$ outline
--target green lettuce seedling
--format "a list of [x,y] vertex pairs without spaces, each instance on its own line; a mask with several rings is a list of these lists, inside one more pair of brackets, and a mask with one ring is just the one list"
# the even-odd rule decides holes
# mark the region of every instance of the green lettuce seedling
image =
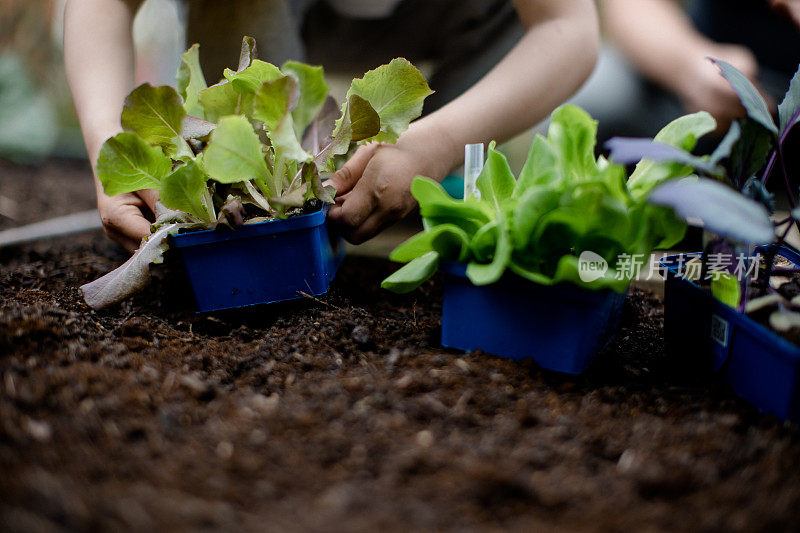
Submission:
[[[151,237],[163,240],[168,234],[155,230],[169,222],[172,232],[189,229],[211,229],[220,224],[234,227],[246,221],[245,212],[252,222],[280,218],[334,202],[335,189],[324,183],[325,174],[334,171],[357,145],[370,141],[393,142],[421,112],[424,99],[432,92],[421,73],[407,60],[399,57],[353,81],[341,107],[330,97],[322,68],[289,60],[279,67],[257,59],[255,39],[244,37],[237,70],[225,69],[221,82],[208,86],[199,62],[199,45],[192,46],[183,56],[177,75],[177,87],[140,85],[126,98],[121,119],[123,132],[107,140],[101,148],[95,171],[107,194],[112,195],[146,189],[156,189],[167,214],[158,218]],[[82,286],[87,302],[96,309],[117,302],[148,282],[147,264],[159,260],[165,246],[150,241],[141,247],[158,253],[148,253],[144,268],[138,259],[126,264],[138,265]],[[110,282],[126,289],[104,288]]]
[[[504,156],[490,145],[486,163],[476,183],[482,198],[469,197],[462,201],[451,198],[438,183],[425,177],[416,177],[412,185],[412,193],[419,203],[425,230],[402,244],[391,253],[391,260],[408,263],[382,282],[382,287],[397,292],[409,292],[432,276],[441,260],[467,263],[466,276],[477,286],[497,282],[508,270],[520,278],[544,285],[567,282],[595,290],[608,288],[622,293],[631,281],[624,258],[647,257],[653,249],[672,246],[684,237],[686,226],[669,209],[648,203],[647,194],[657,183],[692,172],[682,165],[654,163],[638,169],[636,175],[628,180],[625,168],[595,156],[596,122],[580,108],[568,105],[553,111],[547,137],[536,135],[521,174],[515,179]],[[690,148],[709,126],[707,113],[699,113],[675,121],[664,128],[660,138],[666,144]],[[609,268],[599,279],[584,282],[579,275],[579,256],[584,252],[593,252],[607,261]]]

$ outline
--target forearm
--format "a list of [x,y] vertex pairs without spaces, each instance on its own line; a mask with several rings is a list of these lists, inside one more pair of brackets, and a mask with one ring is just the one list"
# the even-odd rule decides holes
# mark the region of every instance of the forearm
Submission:
[[438,179],[463,162],[463,145],[470,143],[495,141],[502,142],[539,122],[578,89],[592,71],[598,52],[598,26],[592,1],[584,0],[554,2],[549,7],[542,7],[543,2],[526,2],[537,7],[522,10],[518,1],[520,17],[528,30],[518,44],[479,82],[456,99],[432,114],[414,123],[401,138],[400,142],[430,153],[429,157],[438,160]]
[[64,53],[66,73],[83,134],[88,155],[93,167],[96,162],[99,150],[104,141],[121,130],[120,115],[124,100],[134,85],[134,56],[131,30],[135,3],[118,0],[68,0],[65,7],[64,30]]
[[609,36],[627,58],[649,79],[675,92],[681,92],[680,82],[684,79],[688,61],[696,61],[709,53],[714,43],[698,32],[694,27],[680,5],[674,0],[603,0],[600,6],[602,20]]

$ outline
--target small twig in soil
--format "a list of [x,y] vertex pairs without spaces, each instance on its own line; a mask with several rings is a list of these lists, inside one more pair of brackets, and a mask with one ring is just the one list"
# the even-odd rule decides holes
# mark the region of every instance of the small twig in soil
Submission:
[[303,291],[297,291],[298,294],[302,296],[310,299],[316,302],[335,309],[345,312],[346,310],[333,304],[324,301],[318,298]]

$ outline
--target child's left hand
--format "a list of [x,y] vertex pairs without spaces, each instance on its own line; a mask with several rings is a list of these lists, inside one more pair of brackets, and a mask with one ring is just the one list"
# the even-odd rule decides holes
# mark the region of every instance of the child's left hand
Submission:
[[360,147],[349,161],[325,183],[337,188],[337,203],[329,209],[328,218],[350,243],[359,244],[369,239],[393,223],[407,215],[418,206],[410,191],[410,184],[418,174],[441,181],[450,169],[450,159],[442,148],[448,145],[441,139],[422,140],[428,135],[420,135],[421,129],[410,130],[398,140],[397,144],[373,143]]

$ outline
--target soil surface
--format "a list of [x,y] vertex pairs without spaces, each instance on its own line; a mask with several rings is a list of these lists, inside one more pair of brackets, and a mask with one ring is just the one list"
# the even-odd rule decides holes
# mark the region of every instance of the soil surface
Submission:
[[[663,351],[663,308],[651,294],[634,289],[626,303],[618,336],[580,378],[543,372],[530,361],[514,362],[478,352],[466,354],[440,347],[441,286],[438,277],[410,295],[398,296],[381,290],[378,282],[396,267],[384,260],[350,256],[342,266],[327,296],[237,312],[194,315],[177,268],[153,267],[154,283],[148,290],[118,307],[95,312],[83,304],[78,287],[122,263],[125,254],[100,234],[0,250],[0,530],[9,531],[203,529],[298,531],[530,530],[543,527],[573,530],[798,530],[800,520],[800,428],[759,413],[720,383],[686,369],[678,372]],[[60,190],[71,186],[92,194],[85,167],[61,175],[50,166],[24,169],[0,165],[1,195],[10,175],[25,175]],[[44,207],[51,199],[34,194],[16,199],[23,209],[56,216],[64,206]],[[83,194],[75,211],[93,205]]]

